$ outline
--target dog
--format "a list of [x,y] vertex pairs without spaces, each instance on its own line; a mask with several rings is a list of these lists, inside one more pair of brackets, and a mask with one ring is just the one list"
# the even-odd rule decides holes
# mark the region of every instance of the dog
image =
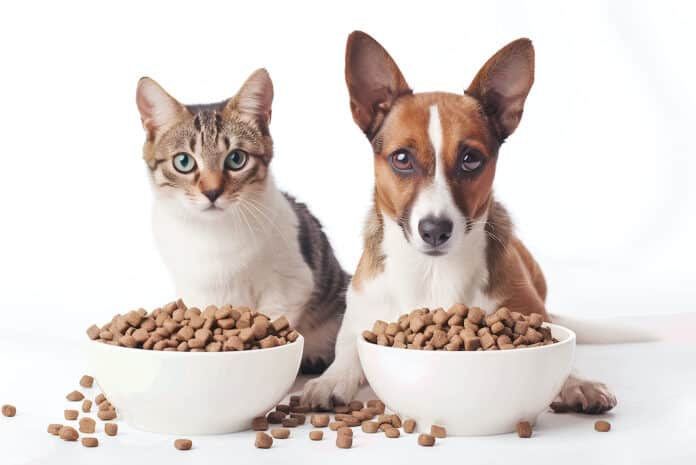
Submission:
[[[522,38],[509,43],[486,62],[463,94],[439,92],[414,93],[393,59],[381,45],[366,33],[354,31],[347,40],[345,75],[353,118],[370,142],[374,158],[374,204],[368,215],[364,231],[364,249],[347,294],[347,309],[337,337],[334,361],[323,375],[306,383],[302,400],[314,407],[326,408],[351,400],[364,379],[356,348],[357,335],[377,320],[396,321],[399,315],[419,307],[446,307],[455,303],[477,306],[490,313],[502,306],[523,314],[540,313],[549,321],[545,305],[547,287],[540,266],[515,234],[508,212],[494,197],[492,186],[501,145],[518,127],[526,100],[534,80],[534,49],[530,40]],[[571,375],[552,405],[554,409],[593,413],[605,412],[616,406],[616,398],[604,384]]]

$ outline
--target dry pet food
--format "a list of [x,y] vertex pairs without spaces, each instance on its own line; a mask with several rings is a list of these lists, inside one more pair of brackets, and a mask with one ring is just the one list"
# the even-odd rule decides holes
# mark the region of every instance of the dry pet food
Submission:
[[174,447],[179,450],[190,450],[192,446],[192,441],[189,439],[182,438],[180,439],[176,439],[174,442]]
[[76,420],[78,417],[79,413],[77,410],[67,409],[69,410],[64,410],[64,418],[71,421]]
[[384,431],[386,437],[389,438],[396,438],[400,437],[400,433],[398,429],[394,427],[390,427],[392,428],[386,428]]
[[102,392],[95,397],[95,402],[98,406],[106,400],[106,398]]
[[97,415],[100,420],[106,421],[115,419],[117,416],[116,412],[113,408],[111,409],[98,411]]
[[336,440],[336,446],[339,448],[348,449],[352,447],[353,438],[352,435],[344,434],[338,434]]
[[557,342],[552,336],[550,328],[542,326],[543,317],[539,314],[524,315],[504,307],[487,316],[484,311],[477,307],[469,308],[462,304],[455,304],[446,311],[441,308],[432,310],[425,308],[414,310],[399,317],[398,321],[389,323],[379,320],[375,322],[372,329],[363,331],[362,336],[366,341],[377,345],[420,350],[474,351],[479,350],[504,350],[542,346]]
[[366,421],[362,423],[361,427],[363,432],[368,433],[376,433],[379,429],[379,425],[377,422],[373,421]]
[[62,427],[61,427],[58,434],[60,438],[66,441],[75,441],[78,439],[79,435],[77,431],[72,427],[68,426],[64,426]]
[[347,425],[345,422],[341,421],[335,421],[329,423],[329,429],[333,431],[337,431],[339,429],[343,427],[346,427]]
[[298,426],[299,425],[299,421],[295,418],[289,417],[282,419],[281,425],[284,427],[289,428],[293,428]]
[[330,418],[328,414],[316,414],[312,416],[310,421],[313,426],[318,427],[325,427],[329,424]]
[[421,446],[428,447],[432,447],[435,443],[435,437],[431,435],[427,434],[420,434],[418,438],[418,444]]
[[77,391],[73,391],[66,395],[66,399],[70,401],[80,401],[84,399],[84,395],[81,392]]
[[437,425],[431,425],[431,435],[435,437],[436,438],[444,438],[447,436],[446,429],[445,427]]
[[82,404],[82,411],[85,413],[87,413],[91,411],[92,403],[92,401],[87,399],[85,399]]
[[323,431],[317,430],[312,430],[314,431],[310,431],[309,436],[310,439],[314,441],[319,441],[323,439]]
[[274,428],[276,429],[271,429],[271,436],[276,439],[287,439],[290,435],[290,430],[286,428]]
[[527,421],[522,421],[518,423],[516,427],[518,435],[521,438],[530,438],[532,435],[532,428],[531,424]]
[[81,437],[81,442],[84,447],[92,448],[98,446],[98,439],[94,437],[83,437],[82,439]]
[[84,417],[80,419],[79,424],[79,431],[82,433],[88,433],[90,434],[95,432],[95,429],[96,423],[94,419],[88,417]]
[[83,375],[79,382],[80,386],[81,386],[85,388],[92,388],[94,380],[92,376],[87,375]]
[[255,440],[255,447],[262,449],[268,449],[272,446],[273,438],[267,434],[263,432],[257,432]]
[[416,424],[415,420],[412,419],[408,419],[403,422],[403,426],[404,432],[409,433],[413,433],[414,429],[415,431]]
[[598,420],[600,421],[596,421],[594,425],[594,429],[599,432],[606,432],[610,431],[612,425],[608,422],[603,420]]
[[252,420],[252,430],[257,431],[265,431],[269,428],[269,423],[266,417],[257,417]]
[[111,436],[116,436],[118,432],[118,425],[115,423],[105,423],[104,427],[104,431],[106,435]]
[[[218,307],[211,305],[202,310],[194,307],[188,307],[179,299],[149,313],[143,309],[130,311],[124,315],[118,314],[108,323],[101,327],[93,325],[86,332],[90,339],[117,346],[155,350],[208,352],[235,351],[270,348],[294,342],[299,337],[299,333],[291,328],[285,315],[272,321],[268,316],[245,307],[233,307],[229,305]],[[280,406],[287,414],[291,409],[287,406]]]
[[50,434],[57,436],[58,435],[60,430],[63,426],[64,425],[58,424],[49,424],[47,428],[47,432]]
[[1,411],[2,411],[2,415],[6,417],[14,417],[16,414],[16,407],[12,405],[6,404],[2,406]]

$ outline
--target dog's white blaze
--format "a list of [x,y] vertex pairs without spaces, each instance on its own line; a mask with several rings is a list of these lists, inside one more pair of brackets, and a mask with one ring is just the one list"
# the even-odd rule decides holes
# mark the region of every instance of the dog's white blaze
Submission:
[[435,171],[432,183],[420,192],[414,202],[409,220],[413,243],[421,249],[425,249],[429,246],[424,242],[418,233],[418,225],[420,220],[428,216],[449,218],[454,224],[451,240],[444,244],[443,250],[448,250],[456,235],[463,234],[466,226],[465,218],[456,206],[446,178],[445,167],[443,160],[443,143],[444,137],[439,113],[437,105],[432,105],[429,110],[428,136],[434,151],[434,165]]

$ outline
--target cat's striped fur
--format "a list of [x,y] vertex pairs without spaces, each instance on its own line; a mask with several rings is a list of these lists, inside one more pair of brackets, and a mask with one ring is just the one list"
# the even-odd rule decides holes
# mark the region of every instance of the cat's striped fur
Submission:
[[[283,313],[305,338],[303,371],[320,372],[332,361],[336,334],[345,309],[345,294],[349,278],[340,265],[319,222],[305,206],[277,189],[269,168],[273,157],[273,143],[269,130],[273,86],[265,70],[259,70],[250,77],[235,97],[216,104],[182,106],[151,79],[143,78],[138,85],[137,102],[147,134],[143,154],[148,166],[155,196],[153,215],[153,227],[158,248],[174,279],[177,292],[189,305],[200,306],[229,304],[253,308],[274,318]],[[244,162],[230,164],[228,159],[236,153],[235,160]]]

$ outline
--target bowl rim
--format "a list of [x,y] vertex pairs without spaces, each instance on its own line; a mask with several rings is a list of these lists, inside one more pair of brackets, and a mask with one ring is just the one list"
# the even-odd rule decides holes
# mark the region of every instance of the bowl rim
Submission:
[[489,354],[487,356],[501,356],[501,354],[520,353],[526,353],[536,351],[553,350],[564,345],[575,344],[576,338],[575,332],[564,326],[556,324],[544,322],[543,326],[552,328],[558,328],[567,332],[569,337],[556,343],[543,346],[504,350],[463,351],[465,350],[452,351],[442,350],[435,350],[429,351],[404,348],[396,348],[389,346],[382,346],[366,341],[361,334],[357,334],[358,344],[376,350],[388,351],[391,350],[399,350],[421,354],[431,354],[428,356],[475,356],[481,356],[481,354]]
[[203,357],[207,356],[212,357],[223,357],[232,354],[238,354],[235,356],[250,356],[254,353],[267,353],[275,351],[289,350],[298,343],[302,351],[304,344],[304,338],[300,333],[299,336],[294,342],[275,347],[253,350],[231,351],[209,352],[192,352],[188,351],[184,352],[175,351],[153,350],[138,348],[132,348],[113,345],[89,339],[86,343],[91,347],[96,347],[123,353],[130,352],[134,353],[139,352],[148,353],[152,356],[177,357],[187,356]]

